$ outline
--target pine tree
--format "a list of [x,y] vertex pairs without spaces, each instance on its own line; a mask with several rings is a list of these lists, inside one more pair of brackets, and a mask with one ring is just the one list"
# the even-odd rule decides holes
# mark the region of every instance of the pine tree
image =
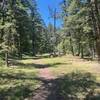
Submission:
[[8,1],[4,0],[2,3],[2,10],[1,8],[2,12],[1,24],[0,22],[1,26],[0,24],[1,28],[1,40],[2,38],[1,45],[1,53],[2,51],[5,55],[5,57],[6,65],[9,66],[8,58],[9,54],[13,52],[15,49],[14,41],[15,43],[14,38],[15,40],[14,36],[16,35],[16,24],[15,26],[16,20],[14,18],[14,9],[13,11],[14,7],[14,2],[11,0]]
[[[92,55],[90,56],[94,55],[95,49],[95,41],[92,27],[91,23],[91,19],[89,15],[90,11],[88,7],[87,6],[86,1],[77,0],[73,0],[69,1],[70,0],[64,0],[62,8],[64,9],[62,9],[63,11],[63,19],[64,23],[63,27],[65,34],[66,32],[65,38],[66,36],[70,38],[69,40],[70,42],[70,48],[72,49],[70,49],[73,55],[74,55],[74,53],[77,55],[81,55],[82,59],[84,56],[85,55]],[[89,42],[92,41],[91,43]]]

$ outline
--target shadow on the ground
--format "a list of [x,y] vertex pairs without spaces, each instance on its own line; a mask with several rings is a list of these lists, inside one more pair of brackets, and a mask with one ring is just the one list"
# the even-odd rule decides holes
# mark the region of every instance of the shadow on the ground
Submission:
[[75,72],[68,74],[62,77],[55,79],[48,80],[42,79],[40,77],[39,81],[40,79],[43,83],[43,84],[40,88],[35,91],[35,95],[34,93],[33,96],[30,100],[100,100],[100,94],[95,92],[95,89],[99,87],[100,89],[100,83],[97,83],[94,76],[93,76],[89,73],[73,73]]
[[41,55],[33,56],[25,57],[27,56],[23,57],[23,60],[30,59],[38,60],[39,59],[50,58],[50,55],[48,54],[46,55]]
[[54,63],[46,64],[42,64],[30,63],[26,64],[16,61],[12,61],[12,65],[13,65],[25,68],[41,68],[39,69],[44,68],[53,67],[57,67],[59,65],[69,65],[73,63]]
[[11,87],[7,89],[3,90],[0,90],[0,100],[23,100],[29,96],[31,96],[29,95],[33,92],[30,88],[29,90],[29,86],[25,85],[19,85],[18,87],[18,85],[15,87]]
[[82,73],[78,72],[74,73],[75,72],[68,74],[63,77],[63,78],[59,80],[59,90],[58,92],[63,96],[63,100],[100,100],[100,94],[95,92],[95,91],[98,87],[100,90],[100,83],[97,83],[95,77],[93,76],[89,73]]
[[[14,84],[16,86],[12,86],[7,89],[1,89],[0,87],[0,100],[24,100],[26,98],[30,98],[27,100],[100,100],[100,94],[97,94],[95,91],[96,88],[100,88],[100,83],[97,83],[94,76],[93,76],[89,73],[85,73],[75,72],[66,75],[65,76],[54,79],[47,79],[49,80],[42,78],[35,78],[28,77],[21,75],[19,75],[17,74],[16,76],[5,74],[5,76],[3,72],[2,76],[0,73],[0,81],[3,80],[7,79],[12,82],[9,82],[8,85],[15,81],[16,80],[18,80],[19,82],[19,84],[18,82]],[[29,82],[31,81],[34,80],[41,81],[42,83],[42,84],[38,89],[34,90],[34,87],[30,89],[29,86],[30,88]],[[22,85],[19,81],[23,81],[23,83]],[[30,80],[28,82],[28,84],[26,80]],[[8,83],[6,83],[5,83],[2,85],[7,84]],[[26,82],[26,85],[23,85],[25,84]],[[17,76],[18,75],[18,78]]]
[[34,89],[37,83],[36,84],[37,79],[23,76],[15,76],[11,75],[7,76],[7,74],[2,73],[4,74],[0,75],[0,100],[23,100],[31,95],[34,91]]

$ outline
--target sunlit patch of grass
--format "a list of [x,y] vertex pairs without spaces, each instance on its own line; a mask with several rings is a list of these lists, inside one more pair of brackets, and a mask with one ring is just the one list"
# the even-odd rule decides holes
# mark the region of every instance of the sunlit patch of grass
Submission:
[[30,71],[33,70],[38,71],[38,67],[37,69],[34,64],[40,64],[47,65],[44,67],[46,67],[56,76],[58,76],[66,74],[71,72],[76,71],[78,70],[82,72],[82,71],[89,72],[93,74],[97,77],[98,80],[100,80],[100,71],[99,71],[100,69],[98,70],[96,66],[100,66],[100,64],[96,63],[98,62],[93,61],[89,61],[82,59],[81,59],[78,57],[73,57],[72,55],[68,55],[60,57],[49,58],[48,55],[44,55],[40,56],[40,55],[37,57],[38,59],[35,58],[34,60],[34,58],[26,59],[18,61],[18,62],[22,64],[23,65],[18,64],[20,65],[15,65],[19,68],[23,68],[24,71],[26,71],[25,68],[27,69],[27,68],[29,69],[30,67]]
[[54,75],[60,77],[58,76],[63,75],[74,71],[78,71],[76,70],[83,72],[84,71],[85,72],[89,72],[97,77],[97,80],[100,81],[100,68],[99,70],[96,68],[99,68],[100,64],[99,64],[95,61],[89,61],[82,59],[81,59],[78,57],[74,57],[71,55],[66,55],[66,56],[51,58],[45,58],[47,59],[44,58],[39,61],[43,63],[43,64],[50,65],[52,66],[49,67],[47,66],[48,68]]

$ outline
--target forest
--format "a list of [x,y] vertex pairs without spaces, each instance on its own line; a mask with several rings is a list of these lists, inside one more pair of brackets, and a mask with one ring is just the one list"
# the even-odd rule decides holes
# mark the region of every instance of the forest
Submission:
[[[38,0],[0,0],[0,100],[100,100],[100,0],[62,0],[59,2],[60,12],[57,12],[58,7],[54,7],[52,8],[48,7],[49,17],[54,21],[47,24],[46,23],[39,11],[38,6]],[[61,26],[57,26],[57,20],[61,20]]]

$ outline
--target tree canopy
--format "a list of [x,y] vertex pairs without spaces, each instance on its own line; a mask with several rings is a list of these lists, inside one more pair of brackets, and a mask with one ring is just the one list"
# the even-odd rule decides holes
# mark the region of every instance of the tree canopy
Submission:
[[45,24],[38,10],[37,6],[37,2],[34,0],[1,0],[0,3],[0,52],[3,58],[5,54],[6,65],[8,66],[9,61],[8,60],[9,57],[18,57],[21,59],[23,54],[30,54],[34,56],[39,53],[46,53],[59,52],[63,52],[64,54],[68,53],[72,53],[74,55],[81,56],[81,58],[84,58],[84,56],[89,56],[87,57],[95,58],[97,54],[98,56],[98,60],[100,60],[100,9],[100,1],[98,0],[63,0],[61,4],[61,8],[62,12],[61,15],[59,14],[61,17],[63,23],[62,27],[55,27],[56,25],[55,24],[57,23],[52,24],[50,23],[47,27]]

